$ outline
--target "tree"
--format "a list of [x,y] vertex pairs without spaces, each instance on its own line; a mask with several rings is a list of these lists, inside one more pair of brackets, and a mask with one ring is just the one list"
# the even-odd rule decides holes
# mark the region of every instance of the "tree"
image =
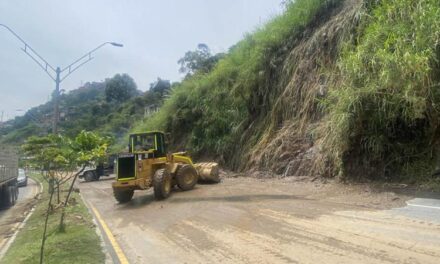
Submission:
[[25,154],[30,159],[27,161],[43,170],[45,178],[49,183],[49,191],[50,195],[47,209],[42,241],[40,251],[40,263],[43,263],[44,250],[45,242],[47,238],[47,228],[49,216],[52,210],[52,201],[55,190],[57,190],[59,195],[60,186],[67,183],[71,180],[69,190],[62,205],[62,210],[59,227],[59,231],[64,232],[65,230],[64,219],[67,206],[77,177],[83,172],[86,166],[101,161],[105,156],[109,141],[91,132],[83,131],[76,136],[74,140],[58,135],[51,135],[44,137],[30,137],[22,147]]
[[143,108],[146,107],[160,107],[163,103],[164,100],[171,90],[171,82],[168,80],[166,80],[159,78],[156,79],[158,80],[150,84],[150,88],[144,94],[142,98],[139,98],[139,100],[135,100],[136,105],[137,105]]
[[202,44],[198,44],[196,51],[187,51],[183,58],[179,59],[178,63],[181,66],[179,71],[184,74],[190,76],[196,73],[196,72],[207,73],[211,71],[219,60],[226,55],[222,53],[215,54],[217,55],[212,55],[209,48],[206,44],[200,43]]
[[58,190],[58,203],[60,199],[59,194],[59,186],[63,180],[67,179],[66,171],[71,171],[75,169],[75,165],[73,161],[75,155],[69,146],[70,142],[69,139],[59,135],[47,135],[49,136],[39,137],[34,136],[30,137],[22,147],[26,156],[30,157],[28,164],[41,169],[43,173],[44,179],[48,182],[49,186],[48,192],[51,193],[56,189]]
[[137,91],[137,86],[133,79],[127,74],[117,74],[112,78],[105,80],[105,96],[107,102],[115,102],[119,103],[124,102],[133,97],[140,94],[138,90]]
[[[30,137],[22,147],[23,150],[26,156],[31,158],[27,161],[35,167],[40,168],[43,172],[44,179],[49,183],[49,189],[48,189],[50,196],[46,212],[45,222],[40,252],[40,263],[43,263],[44,250],[45,242],[47,238],[47,228],[49,216],[53,208],[52,203],[54,193],[56,188],[59,195],[59,187],[61,179],[60,175],[64,181],[67,175],[60,172],[72,170],[74,166],[73,161],[73,157],[74,153],[68,147],[69,143],[66,138],[59,135],[50,135],[43,137]],[[58,181],[57,189],[55,186],[55,181]]]
[[169,80],[164,80],[158,77],[156,82],[150,84],[150,88],[149,91],[158,95],[162,98],[163,97],[168,94],[171,88],[171,84]]
[[280,4],[286,11],[294,2],[293,0],[282,0]]
[[63,205],[63,209],[60,220],[59,228],[60,232],[65,230],[64,221],[65,213],[65,209],[68,205],[68,202],[76,180],[79,175],[83,172],[86,167],[90,165],[97,164],[105,158],[108,145],[111,140],[107,138],[103,138],[92,132],[82,131],[76,137],[69,145],[71,151],[76,155],[70,156],[72,164],[74,164],[81,169],[74,174],[68,193],[66,197]]

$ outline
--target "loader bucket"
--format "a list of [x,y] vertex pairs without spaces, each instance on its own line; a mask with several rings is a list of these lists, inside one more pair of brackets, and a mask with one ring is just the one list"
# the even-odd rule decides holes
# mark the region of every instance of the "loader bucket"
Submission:
[[213,162],[206,162],[202,163],[198,163],[193,166],[197,169],[199,176],[199,180],[213,182],[217,183],[220,182],[219,169],[218,164]]

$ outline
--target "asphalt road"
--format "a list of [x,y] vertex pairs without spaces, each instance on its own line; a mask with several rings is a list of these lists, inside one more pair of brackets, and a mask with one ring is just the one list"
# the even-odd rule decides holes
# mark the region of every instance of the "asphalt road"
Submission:
[[[440,201],[433,199],[412,199],[389,192],[373,190],[365,186],[342,186],[338,184],[326,184],[288,180],[259,180],[247,178],[229,178],[216,185],[197,185],[196,189],[186,192],[175,191],[170,198],[164,201],[155,201],[151,191],[137,192],[133,201],[124,205],[118,205],[112,197],[111,180],[79,184],[83,196],[88,204],[96,210],[130,263],[424,263],[440,263]],[[117,263],[116,254],[111,253]]]
[[35,198],[38,194],[40,189],[40,185],[33,180],[29,178],[28,181],[28,185],[25,187],[19,187],[19,193],[18,200],[14,206],[8,209],[0,210],[0,256],[3,249],[9,239],[15,232],[20,224],[25,218],[27,214],[35,202]]
[[17,202],[18,203],[25,201],[29,199],[33,199],[39,192],[39,188],[40,188],[39,184],[32,179],[30,178],[28,178],[28,185],[25,187],[20,187],[19,190],[19,194]]

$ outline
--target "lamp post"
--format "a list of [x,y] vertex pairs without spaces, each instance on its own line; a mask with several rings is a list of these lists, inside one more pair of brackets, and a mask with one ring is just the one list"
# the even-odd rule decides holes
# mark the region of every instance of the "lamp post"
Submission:
[[108,44],[117,47],[123,47],[123,45],[119,43],[113,42],[105,42],[95,48],[76,60],[72,63],[62,69],[59,67],[54,68],[40,55],[31,47],[17,34],[11,29],[7,26],[3,24],[0,24],[0,27],[4,27],[6,29],[16,37],[24,46],[22,49],[26,54],[44,70],[55,83],[54,103],[53,120],[52,132],[57,135],[58,131],[59,107],[60,83],[66,79],[69,75],[88,62],[93,59],[92,54],[97,50]]

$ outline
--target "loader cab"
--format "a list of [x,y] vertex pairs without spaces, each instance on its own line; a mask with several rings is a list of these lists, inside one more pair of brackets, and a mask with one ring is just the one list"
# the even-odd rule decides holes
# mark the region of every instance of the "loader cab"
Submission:
[[129,153],[142,153],[151,157],[156,158],[161,157],[165,157],[166,155],[165,134],[161,132],[146,132],[148,133],[143,133],[131,134],[129,138]]

